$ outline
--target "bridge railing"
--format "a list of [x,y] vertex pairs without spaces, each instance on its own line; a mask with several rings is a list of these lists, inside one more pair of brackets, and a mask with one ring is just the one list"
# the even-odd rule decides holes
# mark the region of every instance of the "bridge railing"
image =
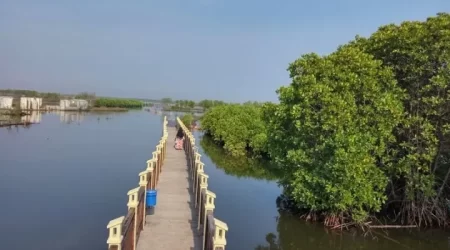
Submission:
[[192,192],[194,196],[194,203],[198,217],[197,229],[202,236],[203,241],[202,246],[202,250],[225,250],[226,242],[226,233],[228,230],[227,224],[215,218],[214,217],[215,201],[216,195],[208,189],[208,180],[209,176],[204,172],[205,163],[201,162],[201,154],[198,153],[198,149],[195,145],[195,139],[189,129],[185,126],[181,120],[177,117],[177,123],[182,129],[185,135],[184,147],[187,157],[190,176],[190,180],[192,184]]
[[107,228],[109,231],[107,242],[109,250],[135,250],[139,239],[140,233],[143,229],[145,224],[146,210],[146,190],[155,189],[157,185],[162,168],[166,153],[168,133],[167,130],[167,118],[164,116],[161,141],[160,140],[154,152],[152,152],[152,159],[147,161],[147,168],[139,174],[139,186],[131,190],[127,193],[128,197],[128,201],[127,205],[128,209],[127,215],[112,220],[108,223]]

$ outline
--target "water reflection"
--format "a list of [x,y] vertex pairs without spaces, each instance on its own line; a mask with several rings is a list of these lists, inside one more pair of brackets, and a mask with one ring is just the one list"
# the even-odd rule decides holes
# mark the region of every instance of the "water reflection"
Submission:
[[60,118],[60,122],[68,124],[73,123],[81,123],[84,119],[85,113],[81,112],[74,112],[58,111],[59,113]]
[[446,233],[441,230],[426,230],[422,231],[416,230],[403,230],[399,229],[391,230],[374,230],[364,234],[360,231],[355,229],[348,231],[330,230],[318,224],[310,223],[301,220],[294,216],[281,213],[277,220],[277,233],[268,233],[265,238],[266,243],[256,246],[254,250],[276,250],[309,249],[313,250],[332,249],[353,250],[362,249],[370,250],[383,249],[387,250],[410,249],[425,250],[432,249],[447,249]]
[[41,122],[42,120],[42,113],[38,111],[32,111],[25,115],[11,115],[3,113],[0,114],[0,126],[7,126],[5,127],[13,126],[17,126],[19,125],[27,127],[31,124],[37,124]]
[[[15,125],[23,125],[38,124],[42,122],[43,112],[37,111],[33,111],[25,115],[21,116],[17,116],[1,115],[0,117],[0,121],[2,121],[4,126]],[[75,122],[79,123],[83,121],[85,114],[81,112],[74,112],[56,111],[52,111],[47,113],[55,114],[59,115],[60,121],[61,123],[65,123],[69,124]]]
[[[118,113],[70,112],[61,113],[55,112],[31,116],[30,120],[36,121],[43,120],[37,125],[32,125],[27,131],[18,125],[16,134],[16,127],[0,129],[0,215],[1,249],[9,250],[22,249],[68,250],[83,249],[96,250],[105,249],[107,236],[106,224],[113,218],[123,215],[126,204],[126,192],[136,184],[136,173],[140,172],[154,147],[160,139],[161,123],[158,117],[139,111],[131,111]],[[61,125],[70,121],[71,125]],[[80,127],[74,122],[81,122]]]
[[[265,238],[266,243],[256,246],[254,250],[280,250],[303,249],[310,249],[314,250],[323,249],[367,249],[362,243],[355,244],[355,239],[350,232],[346,232],[333,230],[329,230],[317,224],[307,223],[291,215],[281,213],[279,217],[277,217],[277,233],[268,233]],[[367,238],[367,240],[372,241],[372,239]]]
[[42,116],[41,112],[37,111],[33,111],[28,115],[26,115],[21,117],[21,121],[24,123],[28,123],[35,124],[40,123],[42,120]]
[[46,114],[50,115],[54,115],[59,116],[59,122],[66,124],[76,124],[80,125],[86,118],[88,116],[97,118],[97,122],[104,120],[108,121],[113,119],[113,117],[121,115],[125,115],[129,112],[90,112],[68,111],[62,111],[59,110],[55,111],[48,111],[44,112],[36,111],[29,112],[27,115],[19,116],[12,116],[0,113],[0,127],[5,127],[8,129],[12,126],[29,128],[32,124],[38,124],[42,122],[43,118]]
[[254,159],[243,156],[244,157],[238,157],[232,156],[226,153],[221,147],[214,143],[212,138],[205,135],[201,137],[200,144],[204,151],[209,157],[214,164],[219,168],[224,170],[226,174],[231,175],[238,177],[254,178],[261,180],[279,180],[280,172],[272,166],[269,162],[257,159]]

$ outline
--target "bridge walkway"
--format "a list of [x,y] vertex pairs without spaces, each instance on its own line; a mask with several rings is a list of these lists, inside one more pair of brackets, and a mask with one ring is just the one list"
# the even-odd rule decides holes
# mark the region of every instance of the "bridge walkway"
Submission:
[[197,215],[196,210],[193,205],[195,199],[190,191],[189,175],[186,156],[184,150],[176,150],[173,146],[176,133],[176,128],[172,127],[168,127],[168,141],[166,157],[164,161],[160,178],[157,188],[157,204],[154,210],[154,214],[147,214],[145,219],[146,223],[140,235],[136,250],[187,250],[185,249],[197,250],[201,250],[202,239],[200,234],[197,229]]

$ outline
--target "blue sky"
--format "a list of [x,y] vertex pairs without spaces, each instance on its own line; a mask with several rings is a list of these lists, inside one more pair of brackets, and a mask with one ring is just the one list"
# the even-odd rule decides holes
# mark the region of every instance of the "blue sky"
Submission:
[[164,0],[128,1],[100,0],[92,1],[0,0],[0,88],[17,88],[70,93],[85,91],[95,92],[99,95],[150,98],[171,97],[177,99],[219,99],[227,101],[265,100],[272,101],[277,99],[275,92],[277,88],[290,82],[287,70],[288,64],[304,53],[314,52],[325,55],[358,35],[368,36],[381,25],[409,20],[423,20],[440,12],[450,12],[450,0],[379,0],[375,1],[353,0],[340,1],[240,0]]

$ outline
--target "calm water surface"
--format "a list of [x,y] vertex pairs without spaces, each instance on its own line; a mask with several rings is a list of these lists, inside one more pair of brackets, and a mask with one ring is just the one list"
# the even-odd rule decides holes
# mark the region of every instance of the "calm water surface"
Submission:
[[[162,116],[142,111],[131,111],[126,113],[95,114],[65,113],[37,115],[34,119],[41,122],[26,128],[0,128],[0,235],[1,249],[15,250],[30,249],[60,250],[65,249],[106,249],[107,225],[109,220],[126,214],[127,191],[137,186],[139,172],[143,170],[161,136]],[[322,225],[306,223],[296,218],[278,212],[275,201],[281,190],[276,183],[276,173],[261,167],[260,163],[247,159],[230,157],[200,133],[195,132],[206,171],[209,176],[209,189],[217,194],[215,216],[227,223],[230,229],[227,235],[227,250],[292,250],[346,249],[389,250],[412,249],[422,250],[437,249],[448,249],[448,234],[438,230],[434,231],[412,232],[396,230],[388,232],[387,236],[380,231],[368,237],[362,237],[359,232],[338,233],[325,230]]]
[[127,191],[138,186],[138,173],[146,167],[146,160],[150,159],[161,136],[162,122],[161,116],[139,111],[131,111],[126,113],[96,114],[63,113],[57,114],[42,114],[40,124],[32,125],[28,128],[0,128],[0,235],[1,249],[9,250],[40,249],[47,250],[80,249],[94,250],[106,249],[107,232],[106,227],[109,220],[126,214]]

